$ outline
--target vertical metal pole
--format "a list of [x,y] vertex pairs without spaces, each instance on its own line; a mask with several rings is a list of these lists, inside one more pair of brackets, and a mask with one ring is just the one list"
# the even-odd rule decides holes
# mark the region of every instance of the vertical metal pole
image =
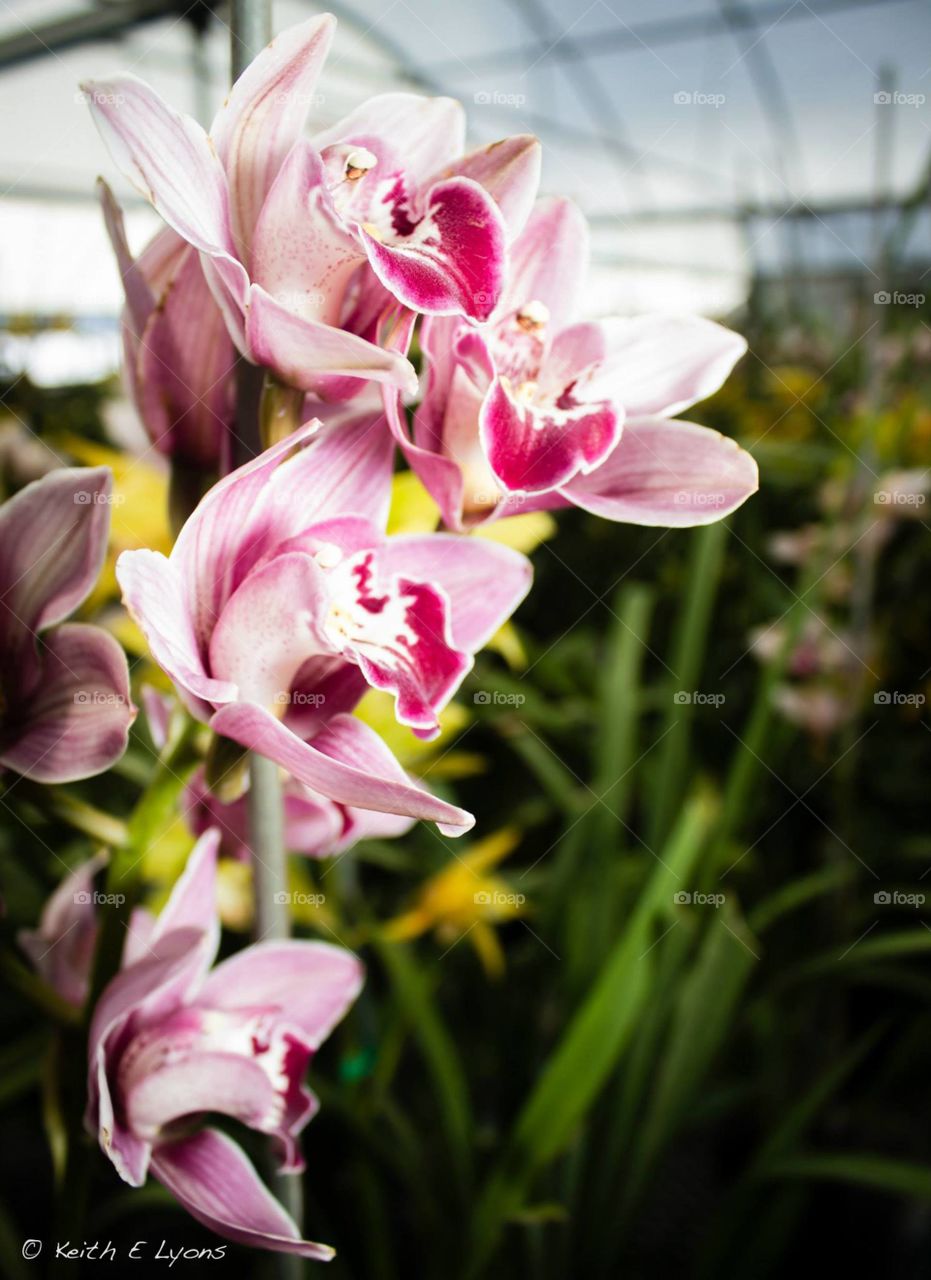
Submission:
[[[256,940],[279,940],[289,936],[286,853],[284,843],[282,782],[277,764],[254,753],[250,758],[249,821],[255,903],[254,929]],[[230,0],[231,72],[234,82],[269,42],[272,34],[271,0]],[[240,451],[248,457],[259,449],[259,419],[262,371],[240,359],[238,374],[237,431]],[[302,1190],[299,1176],[274,1177],[275,1192],[300,1228],[302,1219]],[[270,1261],[281,1280],[297,1280],[303,1272],[302,1259],[290,1254],[275,1254]]]

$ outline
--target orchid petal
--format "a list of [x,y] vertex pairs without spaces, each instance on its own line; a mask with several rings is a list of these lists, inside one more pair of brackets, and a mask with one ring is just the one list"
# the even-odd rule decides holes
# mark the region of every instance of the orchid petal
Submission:
[[561,492],[576,505],[605,518],[634,524],[665,527],[687,527],[715,522],[739,507],[758,487],[757,467],[751,455],[739,447],[735,441],[707,428],[684,421],[661,418],[641,418],[627,421],[620,443],[602,466],[588,476],[577,476]]
[[137,405],[153,444],[161,451],[196,466],[216,468],[234,424],[234,371],[237,356],[222,314],[205,279],[200,256],[187,246],[157,308],[153,311],[141,335],[136,359]]
[[489,464],[504,488],[513,492],[541,492],[558,488],[578,473],[591,471],[609,455],[620,435],[622,420],[610,403],[572,402],[561,408],[557,402],[539,406],[515,396],[507,379],[498,378],[483,403],[480,418],[480,435]]
[[603,394],[622,404],[629,417],[672,416],[709,396],[720,387],[748,346],[743,337],[711,321],[695,316],[671,316],[659,314],[603,321],[598,326],[604,334],[605,355],[589,389],[592,396]]
[[432,178],[461,154],[465,139],[465,116],[461,103],[446,97],[427,97],[406,93],[387,93],[370,98],[341,120],[313,137],[314,145],[320,151],[327,147],[373,135],[391,139],[392,144],[403,157],[406,171],[417,181],[422,182]]
[[455,647],[470,653],[479,651],[511,615],[529,591],[533,572],[531,562],[520,553],[500,544],[476,538],[439,534],[392,537],[377,554],[381,574],[402,574],[441,586],[450,603],[450,626]]
[[[185,625],[184,644],[181,651],[185,661],[192,662],[192,655],[206,649],[212,630],[226,600],[261,553],[269,548],[263,540],[267,533],[267,514],[260,509],[259,501],[275,469],[296,448],[316,432],[318,424],[309,423],[222,479],[210,489],[182,528],[171,554],[173,584],[167,581],[161,589],[166,593],[166,622],[179,619],[179,612],[186,606],[191,626]],[[123,553],[116,570],[132,556],[142,553]],[[156,617],[157,601],[150,601],[152,615]],[[199,696],[212,699],[210,692]]]
[[17,936],[18,943],[42,978],[67,1002],[80,1007],[86,999],[97,934],[96,908],[93,894],[94,878],[107,861],[106,854],[98,854],[64,877],[44,906],[37,930],[20,930]]
[[321,375],[337,375],[391,383],[410,393],[416,393],[418,382],[414,368],[405,357],[396,352],[380,348],[358,336],[330,325],[304,318],[290,311],[257,284],[251,288],[246,330],[246,338],[251,359],[272,368],[290,385],[313,391]]
[[313,91],[333,37],[336,22],[330,14],[322,14],[295,25],[280,34],[245,68],[211,126],[211,137],[229,175],[232,222],[241,259],[247,263],[251,238],[264,202],[289,151],[302,134],[312,100]]
[[524,227],[532,209],[539,185],[542,153],[541,143],[532,135],[515,135],[483,147],[450,164],[443,173],[443,177],[459,176],[469,178],[477,182],[492,196],[502,213],[510,239],[516,237]]
[[27,485],[0,507],[0,645],[33,644],[34,634],[65,619],[88,595],[99,576],[105,556],[110,517],[109,500],[112,489],[112,475],[107,467],[58,469]]
[[175,883],[168,899],[158,916],[156,926],[150,937],[150,947],[154,948],[158,940],[175,930],[193,928],[203,933],[207,940],[206,945],[215,951],[219,944],[219,925],[216,900],[216,869],[220,840],[220,832],[212,828],[201,836],[189,854],[184,871]]
[[236,685],[241,699],[279,710],[287,704],[292,683],[305,660],[315,652],[332,649],[322,633],[330,603],[326,576],[311,555],[295,552],[275,555],[268,563],[250,573],[225,605],[210,640],[210,669]]
[[198,1004],[204,1008],[233,1010],[249,1006],[272,1010],[288,1025],[298,1028],[309,1048],[317,1050],[359,995],[364,979],[364,969],[358,958],[346,949],[321,942],[289,940],[262,942],[246,948],[218,965],[209,975],[198,997]]
[[145,636],[154,659],[171,678],[193,713],[203,720],[210,714],[206,704],[230,701],[236,697],[236,687],[228,682],[212,679],[206,672],[176,564],[155,551],[140,549],[122,553],[117,561],[116,572],[126,608]]
[[110,1088],[109,1072],[115,1067],[114,1050],[131,1019],[134,1027],[144,1026],[172,1012],[200,985],[213,957],[213,948],[205,933],[190,929],[176,930],[159,940],[158,950],[124,969],[114,977],[104,990],[95,1008],[88,1040],[89,1064],[89,1092],[85,1123],[89,1131],[98,1133],[100,1144],[124,1180],[138,1187],[144,1182],[151,1149],[149,1144],[131,1133],[117,1116]]
[[302,1240],[297,1226],[263,1183],[242,1149],[230,1138],[216,1130],[208,1129],[178,1141],[160,1144],[152,1156],[152,1171],[194,1218],[213,1231],[236,1242],[273,1251],[288,1252],[323,1261],[333,1257],[333,1250],[325,1245]]
[[305,785],[339,803],[436,822],[443,833],[457,836],[475,825],[473,816],[443,801],[410,781],[381,739],[358,720],[345,716],[335,716],[311,743],[305,743],[264,709],[246,704],[223,706],[211,721],[216,731],[275,761]]
[[97,627],[80,624],[64,624],[45,634],[39,684],[21,709],[14,701],[4,726],[5,743],[0,751],[0,764],[41,783],[66,783],[99,774],[114,764],[126,751],[129,729],[136,714],[130,695],[128,666],[124,652],[113,637]]
[[244,305],[248,281],[246,270],[234,256],[226,175],[205,130],[191,117],[173,111],[149,85],[133,75],[126,74],[103,81],[91,82],[84,86],[95,123],[117,166],[174,230],[196,248],[216,260],[226,288]]
[[505,309],[518,309],[532,301],[540,302],[548,309],[554,328],[561,328],[575,317],[585,285],[589,254],[589,234],[586,218],[573,202],[563,198],[548,198],[537,202],[523,231],[511,248]]
[[329,575],[333,603],[324,629],[333,646],[359,665],[370,685],[395,694],[398,721],[411,727],[420,736],[434,736],[439,730],[437,714],[458,687],[472,660],[454,647],[449,629],[448,602],[432,583],[414,580],[401,574],[384,574],[383,562],[376,549],[370,548],[339,565]]
[[[498,304],[504,281],[506,242],[505,224],[495,202],[477,183],[467,178],[452,178],[435,183],[426,193],[424,215],[407,229],[405,234],[392,233],[392,221],[385,228],[364,226],[360,232],[371,266],[384,285],[405,305],[416,311],[432,314],[462,314],[481,321],[487,319]],[[400,214],[409,219],[402,206]],[[392,217],[398,211],[390,207]]]
[[356,237],[344,228],[332,210],[323,162],[309,142],[298,141],[287,156],[269,192],[255,228],[251,278],[289,312],[309,321],[338,325],[347,285],[366,257]]

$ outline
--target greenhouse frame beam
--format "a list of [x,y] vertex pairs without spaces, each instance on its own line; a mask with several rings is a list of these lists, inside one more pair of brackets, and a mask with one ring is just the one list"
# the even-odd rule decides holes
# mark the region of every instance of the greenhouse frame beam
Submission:
[[[642,50],[726,33],[732,26],[721,13],[712,11],[700,14],[684,13],[677,17],[657,19],[629,25],[621,22],[609,28],[574,35],[571,41],[564,41],[552,46],[547,56],[559,61],[569,61],[609,53]],[[737,20],[748,25],[781,23],[823,17],[835,13],[880,5],[890,0],[825,0],[818,4],[792,4],[790,0],[764,1]],[[537,44],[528,43],[469,58],[470,70],[480,72],[512,69],[515,63],[535,60],[539,55]],[[433,64],[434,74],[443,76],[462,72],[463,60],[455,58]],[[908,3],[910,0],[891,0],[894,3]]]
[[124,0],[124,2],[81,11],[33,28],[24,25],[21,33],[0,40],[0,70],[68,50],[84,44],[110,40],[136,27],[159,19],[184,17],[204,7],[201,0],[176,0],[172,3],[165,0]]

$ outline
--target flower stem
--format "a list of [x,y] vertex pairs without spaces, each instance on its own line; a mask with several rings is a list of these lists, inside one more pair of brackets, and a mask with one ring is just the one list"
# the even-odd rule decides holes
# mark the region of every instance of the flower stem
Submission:
[[252,753],[250,760],[250,782],[248,800],[255,901],[255,918],[254,929],[256,940],[281,939],[288,935],[287,879],[284,847],[282,786],[278,766],[263,756]]

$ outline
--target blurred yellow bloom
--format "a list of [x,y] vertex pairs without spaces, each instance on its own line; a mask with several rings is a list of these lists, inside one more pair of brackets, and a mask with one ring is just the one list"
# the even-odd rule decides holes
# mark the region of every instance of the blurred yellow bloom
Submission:
[[167,555],[171,548],[172,540],[168,520],[168,472],[133,456],[103,445],[76,437],[69,436],[60,443],[81,464],[89,466],[107,466],[112,470],[114,479],[108,555],[100,578],[86,606],[91,612],[108,599],[120,596],[114,570],[116,559],[123,550],[145,548],[161,551]]
[[387,533],[391,535],[433,532],[437,527],[440,517],[439,508],[414,471],[404,471],[394,475],[392,483],[392,494],[387,526]]
[[464,856],[456,858],[422,885],[410,910],[388,922],[382,927],[382,935],[389,941],[407,941],[432,929],[439,945],[450,946],[461,938],[467,937],[476,950],[488,977],[499,977],[504,970],[504,955],[493,926],[521,915],[525,905],[524,895],[515,892],[504,878],[489,872],[518,846],[522,832],[512,828],[505,828],[475,845]]
[[395,714],[394,699],[391,694],[376,690],[368,690],[356,708],[355,714],[380,735],[405,769],[421,776],[428,774],[434,777],[457,778],[481,773],[485,766],[483,757],[478,754],[448,750],[449,742],[457,736],[469,722],[469,713],[461,704],[451,703],[439,714],[440,732],[438,737],[430,741],[421,740],[407,727],[398,723]]

